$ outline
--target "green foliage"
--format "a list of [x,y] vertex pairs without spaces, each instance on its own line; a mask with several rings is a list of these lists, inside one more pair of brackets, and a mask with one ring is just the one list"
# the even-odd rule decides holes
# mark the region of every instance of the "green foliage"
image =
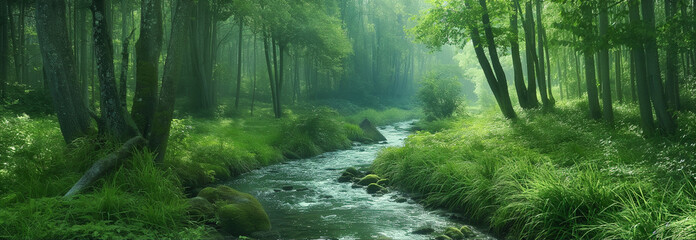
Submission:
[[693,184],[692,156],[684,155],[694,152],[687,146],[693,146],[694,138],[684,137],[681,143],[642,138],[635,108],[618,105],[616,128],[610,128],[600,123],[588,122],[583,109],[575,102],[558,102],[558,108],[550,112],[528,111],[515,122],[504,121],[491,112],[483,115],[459,118],[450,126],[436,133],[420,132],[408,138],[404,147],[387,149],[380,153],[372,167],[375,172],[391,180],[393,186],[409,191],[425,194],[424,203],[453,210],[490,225],[494,231],[514,239],[687,239],[695,234],[687,225],[694,223],[690,219],[696,206]]
[[284,155],[293,158],[303,158],[313,156],[326,151],[332,151],[346,148],[350,146],[351,142],[346,134],[344,125],[338,121],[339,117],[335,111],[325,108],[317,108],[311,112],[287,122],[282,127],[280,136],[274,143],[282,149]]
[[370,109],[363,110],[354,114],[344,117],[345,121],[354,124],[358,124],[365,119],[370,120],[374,125],[379,126],[404,121],[421,118],[422,114],[419,109],[414,109],[408,110],[397,108],[390,108],[385,110],[381,111]]
[[450,117],[461,104],[462,103],[461,92],[461,83],[455,78],[446,78],[436,73],[431,73],[423,79],[418,93],[418,98],[421,102],[423,106],[423,110],[426,116],[430,119],[438,119]]

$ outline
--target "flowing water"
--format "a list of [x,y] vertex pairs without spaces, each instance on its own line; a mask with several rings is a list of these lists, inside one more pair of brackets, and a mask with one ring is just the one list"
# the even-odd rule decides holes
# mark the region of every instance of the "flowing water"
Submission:
[[[435,235],[422,235],[411,233],[415,230],[430,226],[440,235],[448,225],[458,227],[463,225],[461,218],[439,210],[426,209],[412,200],[397,203],[395,199],[404,195],[396,191],[380,196],[372,196],[362,188],[352,188],[350,183],[338,183],[337,179],[344,168],[353,167],[366,169],[372,163],[380,149],[386,147],[401,146],[407,136],[411,122],[404,122],[380,128],[381,133],[388,139],[386,143],[356,146],[348,150],[325,153],[316,157],[294,161],[267,167],[250,172],[226,184],[238,190],[252,194],[262,203],[270,218],[273,230],[254,237],[265,239],[432,239]],[[474,239],[494,239],[472,227],[477,235]]]

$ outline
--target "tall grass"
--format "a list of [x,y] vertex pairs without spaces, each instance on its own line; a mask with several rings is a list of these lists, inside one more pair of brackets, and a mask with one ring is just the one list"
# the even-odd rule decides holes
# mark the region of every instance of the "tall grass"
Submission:
[[474,220],[489,225],[494,232],[516,239],[688,239],[695,234],[690,217],[696,208],[693,185],[693,165],[685,164],[694,161],[694,140],[688,131],[694,124],[683,119],[680,142],[664,139],[644,139],[640,134],[635,106],[621,104],[617,108],[617,125],[613,128],[586,119],[582,104],[578,102],[563,102],[553,111],[526,111],[515,121],[508,121],[490,113],[450,120],[451,126],[432,133],[420,132],[408,138],[404,147],[387,149],[380,153],[372,167],[374,171],[391,179],[393,184],[406,190],[425,194],[424,203],[449,209],[468,215]]

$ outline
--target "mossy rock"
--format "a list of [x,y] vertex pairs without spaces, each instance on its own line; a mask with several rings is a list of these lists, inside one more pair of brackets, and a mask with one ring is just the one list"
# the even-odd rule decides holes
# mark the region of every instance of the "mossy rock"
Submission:
[[412,233],[414,234],[427,235],[431,234],[436,231],[431,227],[422,227],[418,229],[411,232]]
[[383,192],[385,190],[387,190],[382,186],[381,186],[376,183],[372,183],[368,185],[366,191],[367,189],[367,193],[372,194]]
[[270,230],[270,221],[267,214],[257,199],[249,194],[238,191],[226,186],[220,186],[216,187],[207,187],[200,191],[198,196],[207,200],[220,207],[216,213],[219,222],[219,226],[225,231],[234,235],[248,235],[254,232]]
[[447,229],[446,227],[444,234],[451,238],[451,239],[456,240],[464,239],[465,236],[464,235],[460,230],[454,227],[448,227]]
[[370,185],[372,183],[377,183],[380,179],[380,177],[374,174],[370,174],[366,176],[362,178],[361,178],[358,184],[364,186]]
[[446,235],[440,235],[436,237],[435,236],[435,240],[451,240],[453,239]]
[[343,173],[349,173],[353,175],[351,176],[358,177],[359,177],[363,174],[360,171],[353,167],[350,167],[346,169]]
[[230,178],[231,177],[231,173],[228,168],[227,170],[225,167],[213,164],[204,163],[200,163],[200,165],[205,172],[207,173],[212,171],[212,176],[214,176],[215,180],[225,180]]
[[364,119],[359,125],[362,130],[363,130],[364,134],[364,136],[376,142],[382,141],[386,141],[387,140],[379,131],[368,119]]
[[472,229],[468,226],[462,226],[459,230],[464,236],[468,238],[469,237],[475,237],[476,235]]
[[202,197],[196,197],[188,199],[189,206],[187,212],[192,218],[196,220],[211,221],[215,216],[215,206],[210,202],[206,199]]
[[341,183],[349,182],[353,181],[354,177],[349,175],[343,175],[338,178],[338,182]]
[[388,186],[390,182],[389,179],[381,179],[376,183],[382,186]]

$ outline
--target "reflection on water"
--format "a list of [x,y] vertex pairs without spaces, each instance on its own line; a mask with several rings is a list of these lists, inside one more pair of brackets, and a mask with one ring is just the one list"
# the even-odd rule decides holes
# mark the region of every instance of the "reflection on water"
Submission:
[[[446,226],[462,226],[461,222],[442,211],[427,210],[412,201],[398,203],[393,200],[402,194],[395,192],[376,197],[368,194],[362,188],[352,189],[350,183],[339,183],[335,181],[343,169],[353,166],[359,169],[369,167],[381,148],[392,146],[400,146],[408,135],[407,129],[411,122],[405,122],[379,129],[388,140],[386,144],[378,144],[358,146],[348,150],[326,153],[316,157],[294,161],[267,167],[243,175],[226,184],[236,189],[256,196],[266,210],[271,220],[272,230],[257,237],[264,239],[373,239],[377,238],[392,239],[431,239],[433,235],[420,235],[410,233],[422,227],[431,227],[441,233]],[[477,231],[477,239],[494,239]]]

